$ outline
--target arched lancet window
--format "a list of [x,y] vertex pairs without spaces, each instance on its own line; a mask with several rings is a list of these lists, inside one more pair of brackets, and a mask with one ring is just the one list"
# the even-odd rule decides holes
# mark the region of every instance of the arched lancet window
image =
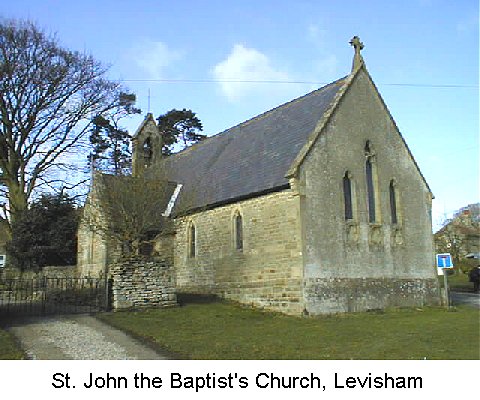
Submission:
[[243,222],[242,217],[240,213],[237,213],[234,218],[234,233],[235,245],[235,249],[241,251],[243,250]]
[[390,202],[391,222],[393,224],[398,224],[397,203],[397,193],[396,185],[393,179],[392,181],[391,179],[389,187]]
[[373,167],[372,162],[370,156],[366,162],[366,170],[367,192],[368,202],[369,222],[374,223],[376,220],[376,209],[374,188],[373,173]]
[[153,155],[152,145],[151,142],[150,138],[148,138],[144,141],[143,146],[143,154],[145,167],[148,167],[151,163]]
[[194,258],[195,258],[196,254],[196,228],[194,224],[193,223],[190,225],[189,232],[189,244],[188,249],[189,253],[189,257]]
[[368,210],[369,222],[373,223],[377,222],[376,197],[375,177],[374,164],[374,153],[372,149],[370,141],[367,141],[365,147],[366,162],[365,166],[366,176],[367,196]]
[[344,176],[343,179],[343,185],[344,203],[344,207],[345,219],[346,221],[354,219],[353,218],[353,204],[352,183],[351,178],[349,172],[347,171]]

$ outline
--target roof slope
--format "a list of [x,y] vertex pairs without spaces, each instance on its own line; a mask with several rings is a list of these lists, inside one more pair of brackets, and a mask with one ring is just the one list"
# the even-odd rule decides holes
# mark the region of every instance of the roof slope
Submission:
[[152,169],[167,176],[170,181],[181,183],[183,187],[174,211],[177,215],[191,210],[228,202],[282,188],[288,186],[288,180],[285,176],[293,161],[307,141],[317,124],[334,100],[335,96],[345,83],[345,78],[339,80],[249,120],[195,145],[181,152],[165,158]]

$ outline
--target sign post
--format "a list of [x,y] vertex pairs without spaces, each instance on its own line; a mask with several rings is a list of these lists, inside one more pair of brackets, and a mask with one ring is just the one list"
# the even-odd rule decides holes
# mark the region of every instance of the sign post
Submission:
[[447,273],[446,269],[450,269],[454,267],[451,255],[450,253],[442,253],[436,255],[436,260],[437,268],[441,269],[442,272],[444,277],[444,286],[446,303],[448,308],[450,307],[450,300],[448,284]]

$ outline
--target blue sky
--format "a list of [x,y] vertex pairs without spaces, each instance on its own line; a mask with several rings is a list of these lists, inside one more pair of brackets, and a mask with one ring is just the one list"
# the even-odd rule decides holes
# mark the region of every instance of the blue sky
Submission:
[[[66,47],[87,52],[110,66],[109,76],[113,79],[123,79],[126,86],[137,94],[138,104],[145,113],[149,110],[156,116],[174,108],[191,108],[204,123],[204,133],[212,135],[343,76],[350,72],[353,52],[348,43],[352,35],[359,35],[365,46],[363,53],[367,66],[434,194],[434,228],[447,215],[461,207],[479,200],[479,102],[478,93],[479,63],[479,9],[477,0],[327,1],[320,0],[262,1],[162,1],[84,0],[80,2],[45,0],[2,1],[0,15],[6,17],[29,18],[56,35]],[[141,120],[140,116],[124,123],[133,132]],[[285,81],[290,83],[228,82],[232,80],[249,81]]]

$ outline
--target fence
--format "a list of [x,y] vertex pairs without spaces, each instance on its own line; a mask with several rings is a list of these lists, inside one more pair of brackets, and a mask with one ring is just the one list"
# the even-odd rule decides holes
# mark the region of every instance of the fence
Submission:
[[7,278],[0,279],[0,315],[38,315],[84,313],[91,313],[110,309],[111,281],[96,278],[50,277],[41,276],[32,278]]

